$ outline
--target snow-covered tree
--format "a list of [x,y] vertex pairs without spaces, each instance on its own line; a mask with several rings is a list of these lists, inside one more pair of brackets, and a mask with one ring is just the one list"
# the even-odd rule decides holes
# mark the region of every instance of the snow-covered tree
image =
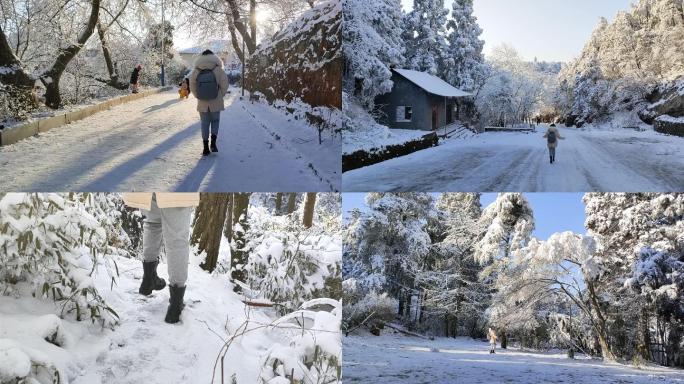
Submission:
[[[506,282],[510,279],[510,275],[519,272],[513,256],[516,252],[525,247],[531,238],[534,227],[533,211],[529,203],[521,193],[501,193],[492,204],[485,209],[480,220],[485,229],[484,234],[477,244],[474,256],[475,260],[485,267],[480,274],[484,282],[488,284],[494,292],[499,292],[499,297],[506,297],[510,287]],[[490,322],[501,329],[502,347],[506,347],[506,330],[509,324],[505,316],[501,315],[502,302],[493,297],[489,310]]]
[[555,74],[547,72],[534,63],[524,61],[514,47],[504,44],[494,48],[488,62],[489,66],[484,84],[476,94],[475,103],[479,113],[482,124],[493,124],[501,126],[526,122],[545,108],[552,95],[556,94],[557,83]]
[[[590,235],[596,239],[597,247],[595,259],[596,268],[600,273],[596,285],[601,294],[602,303],[610,303],[615,310],[609,320],[623,325],[619,327],[625,336],[614,341],[611,348],[619,354],[631,355],[635,353],[646,359],[650,359],[650,320],[652,316],[658,317],[657,308],[652,308],[647,289],[640,289],[638,268],[647,260],[653,258],[650,262],[655,263],[661,253],[669,255],[681,255],[684,236],[684,196],[680,194],[658,194],[650,193],[638,194],[611,193],[607,194],[587,194],[584,199],[586,206],[586,226]],[[636,285],[624,284],[627,279]],[[673,341],[662,340],[665,345]],[[670,327],[675,327],[675,323],[670,323]]]
[[344,42],[343,49],[345,64],[344,89],[349,95],[353,95],[363,106],[369,110],[373,108],[375,96],[389,92],[392,88],[391,73],[390,69],[391,65],[402,66],[404,62],[404,43],[401,36],[403,12],[399,0],[382,0],[374,1],[352,0],[343,0],[344,24],[342,33]]
[[560,81],[564,81],[574,89],[574,101],[565,112],[570,118],[567,122],[574,124],[606,119],[614,112],[630,111],[635,114],[648,106],[647,98],[656,87],[668,84],[684,74],[684,7],[680,0],[638,0],[628,12],[619,12],[611,23],[602,18],[579,57],[564,68],[560,75]]
[[477,261],[484,264],[493,261],[504,260],[511,257],[513,253],[525,246],[530,239],[534,226],[533,210],[522,193],[501,193],[492,204],[485,209],[481,219],[487,227],[485,234],[479,242],[475,256]]
[[484,81],[486,68],[484,64],[484,56],[482,52],[484,47],[484,41],[479,39],[482,31],[477,22],[477,18],[473,14],[473,0],[454,0],[452,7],[451,18],[447,23],[448,33],[447,40],[448,46],[445,51],[445,59],[441,70],[443,78],[448,82],[456,87],[469,92],[475,91]]
[[398,301],[398,314],[407,321],[418,314],[416,300],[420,293],[416,280],[423,269],[430,250],[431,239],[428,227],[433,208],[433,199],[428,193],[369,193],[365,197],[369,212],[356,212],[345,229],[344,248],[344,281],[353,277],[362,293],[385,292]]
[[479,282],[479,274],[481,267],[473,258],[476,244],[484,229],[479,223],[481,213],[480,194],[446,193],[439,196],[436,206],[438,213],[438,220],[442,225],[436,229],[437,235],[433,235],[433,245],[431,251],[430,265],[420,274],[419,282],[424,294],[423,300],[426,316],[435,317],[443,323],[443,330],[446,337],[468,334],[475,337],[483,324],[483,314],[488,302],[488,288]]
[[446,38],[446,27],[448,12],[444,5],[444,0],[413,0],[413,10],[404,17],[404,31],[403,35],[406,42],[406,58],[407,66],[411,69],[430,73],[434,75],[438,74],[446,56],[447,43]]

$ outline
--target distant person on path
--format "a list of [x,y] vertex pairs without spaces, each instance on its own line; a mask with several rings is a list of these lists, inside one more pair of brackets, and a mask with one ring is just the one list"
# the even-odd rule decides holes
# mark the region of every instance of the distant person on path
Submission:
[[190,85],[189,80],[187,77],[183,79],[179,85],[179,93],[180,99],[181,99],[185,98],[186,100],[189,96],[190,92]]
[[[220,58],[214,54],[211,50],[205,50],[195,61],[194,69],[190,76],[190,91],[197,99],[198,104],[197,109],[200,114],[203,144],[204,145],[203,156],[207,156],[212,152],[219,152],[216,144],[220,120],[220,114],[225,108],[223,99],[228,89],[228,79],[223,69],[223,64]],[[211,151],[209,147],[209,132],[211,126]]]
[[495,331],[494,332],[493,328],[489,327],[488,332],[488,338],[490,342],[490,354],[495,354],[496,343],[498,338]]
[[166,286],[166,282],[158,276],[156,271],[163,242],[168,265],[170,300],[165,318],[165,322],[172,324],[178,323],[184,306],[183,300],[188,272],[188,262],[190,250],[189,241],[191,215],[194,207],[199,205],[199,193],[124,193],[123,198],[126,205],[133,208],[142,209],[145,217],[143,228],[143,278],[138,292],[143,295],[149,295],[155,290],[161,290]]
[[138,64],[134,69],[131,74],[130,80],[130,84],[131,92],[135,94],[139,92],[139,83],[140,73],[142,69],[142,65]]
[[550,162],[551,164],[555,163],[556,148],[558,144],[558,140],[565,139],[565,138],[561,136],[555,124],[551,124],[544,136],[547,140],[548,149],[549,149]]

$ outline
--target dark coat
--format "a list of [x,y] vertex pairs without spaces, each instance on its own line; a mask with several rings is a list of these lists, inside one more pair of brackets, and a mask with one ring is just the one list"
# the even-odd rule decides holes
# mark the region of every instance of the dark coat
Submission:
[[132,73],[130,79],[130,84],[137,84],[139,79],[140,74],[140,70],[139,68],[135,68]]

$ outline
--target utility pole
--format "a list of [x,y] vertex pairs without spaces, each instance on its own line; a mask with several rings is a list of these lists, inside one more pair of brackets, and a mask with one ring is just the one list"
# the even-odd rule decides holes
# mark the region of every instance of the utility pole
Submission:
[[243,35],[242,40],[242,73],[241,77],[242,81],[241,80],[242,86],[242,97],[244,97],[245,93],[245,80],[246,72],[245,70],[246,66],[246,62],[245,39]]
[[165,23],[165,5],[164,0],[161,0],[161,9],[162,15],[161,32],[162,36],[161,49],[161,86],[165,86],[165,40],[166,36]]

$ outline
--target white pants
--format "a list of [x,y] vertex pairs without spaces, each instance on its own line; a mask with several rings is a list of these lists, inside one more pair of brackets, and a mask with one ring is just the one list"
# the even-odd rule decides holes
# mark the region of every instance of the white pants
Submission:
[[169,284],[181,287],[185,285],[187,278],[188,262],[190,249],[189,243],[190,220],[192,208],[158,208],[154,194],[150,211],[144,210],[145,216],[143,238],[143,258],[145,262],[157,261],[160,255],[163,240],[168,264]]

